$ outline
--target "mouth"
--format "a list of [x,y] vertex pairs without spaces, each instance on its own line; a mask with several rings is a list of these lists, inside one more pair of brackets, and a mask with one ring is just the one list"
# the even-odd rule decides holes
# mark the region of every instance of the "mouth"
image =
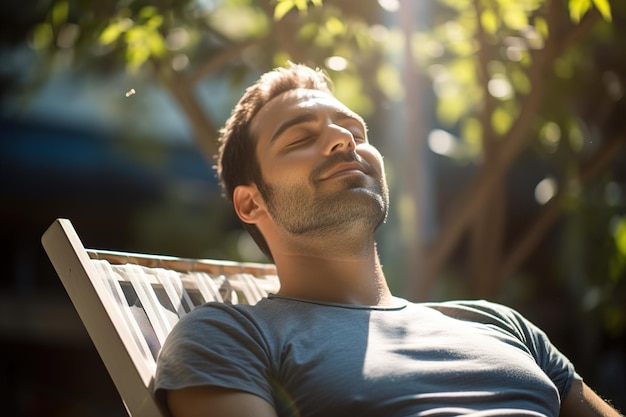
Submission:
[[320,181],[324,181],[333,178],[341,176],[356,175],[366,175],[368,174],[363,166],[357,162],[350,162],[348,163],[341,163],[335,166],[324,174],[323,176],[319,178]]

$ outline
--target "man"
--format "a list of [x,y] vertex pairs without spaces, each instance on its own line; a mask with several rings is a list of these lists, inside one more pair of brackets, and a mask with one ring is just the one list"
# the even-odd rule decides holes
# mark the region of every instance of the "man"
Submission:
[[156,379],[156,395],[175,417],[244,416],[503,416],[619,416],[615,411],[584,384],[569,361],[549,341],[546,335],[511,309],[488,302],[458,302],[415,304],[393,296],[389,291],[377,253],[374,232],[387,216],[388,192],[381,155],[368,141],[365,122],[332,95],[328,78],[321,72],[298,64],[268,72],[246,91],[223,129],[217,169],[226,195],[232,199],[235,211],[262,250],[276,264],[282,289],[254,306],[211,304],[197,308],[178,323],[161,351]]

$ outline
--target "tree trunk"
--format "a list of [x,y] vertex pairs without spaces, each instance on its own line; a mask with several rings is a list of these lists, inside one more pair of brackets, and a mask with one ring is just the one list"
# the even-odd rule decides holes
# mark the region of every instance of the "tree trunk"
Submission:
[[[498,189],[501,179],[505,177],[513,163],[526,144],[528,133],[543,99],[545,83],[555,60],[566,47],[588,32],[599,17],[598,13],[590,11],[577,26],[562,23],[568,16],[563,11],[561,2],[554,1],[549,3],[549,9],[547,13],[548,26],[554,29],[543,48],[535,53],[529,75],[531,90],[522,102],[520,113],[506,136],[501,139],[497,151],[497,155],[490,164],[483,164],[472,182],[452,206],[451,213],[444,219],[443,227],[437,240],[425,257],[428,261],[427,272],[418,284],[420,294],[427,296],[431,293],[434,280],[438,277],[443,266],[465,233],[470,224],[479,216]],[[565,27],[564,32],[558,33],[558,29]]]

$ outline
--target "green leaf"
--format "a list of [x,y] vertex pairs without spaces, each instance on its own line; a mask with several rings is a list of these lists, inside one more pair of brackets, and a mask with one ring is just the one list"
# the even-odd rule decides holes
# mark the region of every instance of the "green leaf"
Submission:
[[102,32],[99,38],[99,42],[104,45],[110,44],[116,41],[122,33],[126,32],[134,26],[134,22],[127,18],[121,18],[123,19],[118,19],[109,24]]
[[610,4],[608,0],[593,0],[593,3],[598,10],[606,21],[611,21],[612,19],[611,8]]
[[337,99],[339,100],[351,109],[364,117],[371,115],[375,106],[369,96],[362,94],[363,90],[362,79],[351,74],[346,71],[333,74],[333,82]]
[[295,7],[295,1],[293,0],[278,0],[278,1],[274,9],[274,20],[277,21],[281,20],[287,13]]
[[528,94],[532,87],[529,79],[526,73],[518,68],[511,69],[510,78],[515,90],[520,93],[524,94]]
[[273,62],[274,66],[278,67],[279,66],[283,66],[287,64],[287,62],[291,61],[292,59],[288,52],[284,51],[279,51],[274,54],[273,58]]
[[323,4],[323,0],[278,0],[274,9],[274,20],[277,21],[281,19],[289,12],[295,7],[302,13],[306,13],[308,9],[308,3],[310,2],[314,6],[318,7]]
[[614,234],[615,243],[617,248],[622,255],[626,256],[626,220],[622,219],[619,223],[615,229]]
[[439,97],[437,104],[436,112],[438,117],[442,123],[451,126],[459,120],[462,115],[466,112],[468,103],[462,100],[456,95],[446,95]]
[[585,144],[585,140],[584,135],[579,125],[576,121],[572,121],[567,131],[568,133],[568,139],[571,146],[574,150],[582,151]]
[[559,58],[555,60],[553,66],[555,74],[560,78],[565,79],[571,79],[574,73],[574,69],[571,61],[563,57],[559,57]]
[[524,9],[520,7],[514,7],[508,6],[503,12],[502,19],[508,27],[514,30],[521,30],[529,25],[528,17]]
[[326,22],[325,25],[326,29],[328,30],[330,34],[335,35],[340,35],[345,33],[346,32],[346,28],[342,21],[335,17],[329,17]]
[[385,94],[389,98],[392,100],[399,101],[403,99],[405,95],[405,87],[402,81],[402,77],[396,66],[388,63],[381,65],[377,72],[376,76],[379,87]]
[[470,38],[465,38],[463,39],[459,39],[449,44],[449,50],[451,51],[456,55],[460,57],[469,57],[473,56],[477,51],[478,47],[476,41]]
[[271,24],[263,11],[257,8],[227,3],[225,3],[210,14],[208,21],[211,27],[217,30],[232,41],[242,41],[261,37],[268,32]]
[[497,32],[499,23],[498,18],[495,12],[491,9],[485,9],[481,14],[480,18],[481,24],[485,31],[486,32],[493,35]]
[[469,156],[474,157],[480,154],[482,147],[483,128],[479,120],[474,117],[468,117],[463,119],[461,127],[461,137],[466,145],[466,150]]
[[141,9],[138,16],[146,20],[151,18],[156,15],[157,15],[157,11],[156,7],[152,6],[146,6]]
[[534,18],[534,25],[537,31],[543,38],[543,39],[547,39],[549,36],[549,27],[545,18],[539,16]]
[[494,130],[497,134],[502,135],[506,133],[509,129],[513,121],[512,116],[510,112],[501,107],[497,107],[494,111],[491,118],[492,126]]
[[305,12],[307,9],[307,5],[308,1],[306,0],[293,0],[293,2],[297,8],[300,12]]
[[146,26],[150,27],[152,29],[156,29],[162,25],[163,21],[163,17],[160,15],[154,15],[147,21]]
[[127,66],[130,72],[134,73],[147,61],[150,56],[150,54],[147,48],[139,46],[133,46],[129,45],[129,47],[126,52]]
[[592,6],[591,0],[569,0],[569,6],[570,18],[577,24]]
[[538,137],[541,144],[547,149],[554,151],[558,147],[561,140],[562,135],[562,131],[560,126],[556,122],[552,121],[546,121],[540,129],[538,133]]
[[315,22],[309,22],[300,27],[297,35],[299,39],[305,40],[309,40],[314,39],[317,34],[319,30],[319,25]]
[[165,42],[161,34],[157,31],[149,31],[147,34],[146,40],[151,54],[158,57],[163,55],[166,50]]
[[35,49],[43,49],[47,47],[51,44],[53,36],[53,31],[51,25],[47,23],[41,23],[36,25],[33,31],[32,38],[32,47]]
[[106,27],[100,35],[99,42],[104,45],[108,45],[116,41],[122,32],[117,24],[113,23]]
[[53,7],[51,14],[51,18],[53,26],[57,27],[61,25],[67,21],[69,10],[69,6],[67,0],[63,1],[58,1]]

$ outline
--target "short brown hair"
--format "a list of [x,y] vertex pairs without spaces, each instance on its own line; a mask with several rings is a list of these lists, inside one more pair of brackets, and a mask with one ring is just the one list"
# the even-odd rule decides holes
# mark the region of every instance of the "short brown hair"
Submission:
[[[231,202],[236,186],[253,184],[264,185],[259,165],[256,156],[256,138],[251,137],[250,130],[251,121],[264,105],[281,94],[294,89],[302,88],[322,91],[332,94],[332,82],[326,73],[319,69],[313,69],[305,65],[289,63],[286,67],[277,68],[262,75],[253,85],[249,87],[234,108],[224,127],[220,131],[220,145],[216,167],[223,193]],[[263,253],[273,262],[273,257],[265,239],[256,226],[252,224],[243,223],[244,227],[255,241]]]

